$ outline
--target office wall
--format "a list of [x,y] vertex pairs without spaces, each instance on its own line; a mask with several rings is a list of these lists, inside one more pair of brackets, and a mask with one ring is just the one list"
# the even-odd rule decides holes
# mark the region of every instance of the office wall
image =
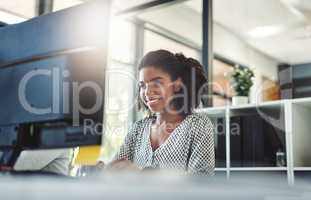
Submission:
[[[263,75],[273,80],[277,80],[277,61],[261,52],[257,51],[229,30],[218,24],[215,20],[213,28],[214,32],[213,47],[215,53],[241,64],[249,66],[253,68],[259,76]],[[140,14],[139,13],[139,18],[144,21],[152,23],[178,35],[183,38],[191,42],[196,46],[200,47],[202,44],[202,13],[196,11],[181,3],[165,7]]]
[[238,37],[222,26],[216,23],[214,23],[214,52],[222,56],[247,66],[254,68],[257,74],[261,74],[268,77],[273,80],[277,80],[277,66],[278,62],[271,58],[256,50],[250,46],[244,41],[243,41]]

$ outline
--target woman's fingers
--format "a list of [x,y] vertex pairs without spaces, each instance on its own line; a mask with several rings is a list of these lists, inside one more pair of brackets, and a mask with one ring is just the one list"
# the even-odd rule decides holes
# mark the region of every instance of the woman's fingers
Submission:
[[96,168],[99,170],[101,170],[105,168],[105,163],[102,161],[98,161],[96,165]]
[[113,164],[112,162],[110,168],[116,170],[139,170],[139,168],[134,164],[132,162],[125,159],[120,160],[114,161]]

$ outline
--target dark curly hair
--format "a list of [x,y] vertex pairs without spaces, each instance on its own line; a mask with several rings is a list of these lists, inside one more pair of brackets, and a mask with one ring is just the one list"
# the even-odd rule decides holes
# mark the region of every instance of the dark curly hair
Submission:
[[[160,50],[152,51],[148,53],[142,58],[138,67],[139,71],[144,68],[150,67],[154,67],[163,71],[170,75],[172,81],[176,81],[180,77],[184,87],[175,94],[187,94],[186,103],[183,98],[174,98],[171,103],[177,111],[178,110],[182,109],[182,112],[179,114],[186,115],[191,114],[195,108],[197,108],[200,103],[199,94],[200,88],[204,90],[203,86],[207,83],[207,79],[204,73],[203,67],[200,62],[192,58],[187,58],[181,53],[177,53],[175,54],[169,51],[160,49]],[[138,94],[138,109],[140,110],[144,108],[149,111],[148,107],[144,104]],[[186,89],[188,91],[183,91]]]

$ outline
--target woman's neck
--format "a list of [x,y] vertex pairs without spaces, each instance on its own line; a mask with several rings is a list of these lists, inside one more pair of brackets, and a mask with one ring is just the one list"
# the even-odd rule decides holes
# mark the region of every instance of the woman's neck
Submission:
[[162,113],[157,113],[156,116],[156,124],[160,124],[164,123],[169,124],[173,124],[181,122],[185,117],[183,115],[176,113],[171,113],[173,112],[169,113],[164,112]]

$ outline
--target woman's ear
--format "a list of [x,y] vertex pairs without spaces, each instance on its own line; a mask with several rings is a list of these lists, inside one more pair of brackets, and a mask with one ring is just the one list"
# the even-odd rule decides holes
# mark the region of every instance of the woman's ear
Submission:
[[181,78],[178,78],[178,79],[174,81],[174,92],[177,92],[181,90],[182,84]]

